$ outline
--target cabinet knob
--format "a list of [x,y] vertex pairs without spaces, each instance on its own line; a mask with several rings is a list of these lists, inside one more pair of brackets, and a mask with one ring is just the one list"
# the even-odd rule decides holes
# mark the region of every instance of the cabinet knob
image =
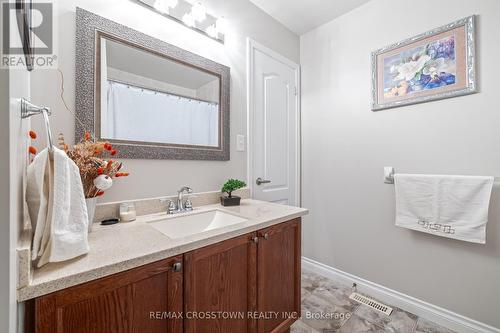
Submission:
[[256,237],[252,237],[252,241],[255,243],[258,243],[259,239],[259,237],[255,236]]
[[175,262],[172,266],[172,270],[175,272],[180,272],[182,269],[182,263],[178,262],[176,264]]
[[267,240],[269,239],[269,234],[267,233],[266,232],[263,236],[264,239]]

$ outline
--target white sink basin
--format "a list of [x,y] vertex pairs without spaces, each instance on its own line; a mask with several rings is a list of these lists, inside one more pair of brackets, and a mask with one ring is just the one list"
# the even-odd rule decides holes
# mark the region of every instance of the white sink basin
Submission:
[[247,221],[247,219],[241,217],[217,210],[210,210],[212,211],[198,212],[194,212],[190,214],[176,217],[169,217],[163,220],[155,221],[149,223],[152,227],[159,231],[168,237],[172,239],[180,238],[199,233],[205,232],[211,230],[218,229],[223,227],[240,223]]

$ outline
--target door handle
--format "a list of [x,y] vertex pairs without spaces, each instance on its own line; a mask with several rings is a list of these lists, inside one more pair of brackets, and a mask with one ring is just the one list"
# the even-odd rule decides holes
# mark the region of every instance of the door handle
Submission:
[[259,178],[256,179],[256,184],[259,185],[264,184],[271,183],[271,180],[263,180],[263,179],[259,177]]

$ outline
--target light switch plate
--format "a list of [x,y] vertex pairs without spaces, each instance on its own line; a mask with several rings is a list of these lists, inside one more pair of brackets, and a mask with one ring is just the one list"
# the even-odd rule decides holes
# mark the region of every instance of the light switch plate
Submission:
[[237,135],[237,145],[236,150],[240,152],[246,151],[245,150],[245,136],[243,135]]

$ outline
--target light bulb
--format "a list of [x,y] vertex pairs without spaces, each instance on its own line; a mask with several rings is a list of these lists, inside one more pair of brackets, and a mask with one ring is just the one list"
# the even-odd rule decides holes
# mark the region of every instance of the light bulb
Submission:
[[215,24],[213,24],[208,27],[206,31],[209,36],[213,38],[217,38],[218,36],[218,32],[216,27]]
[[203,3],[199,2],[195,4],[194,4],[191,10],[191,13],[193,17],[197,22],[201,22],[205,20],[207,15],[206,14],[206,8],[201,4]]
[[221,17],[217,19],[216,26],[217,31],[223,34],[225,34],[226,33],[227,25],[226,19],[223,17]]
[[166,0],[166,2],[167,4],[170,9],[175,8],[178,4],[178,0]]
[[157,10],[162,13],[166,13],[169,14],[170,9],[174,8],[177,6],[178,2],[178,0],[155,0],[154,7]]
[[191,13],[186,13],[182,18],[183,23],[188,26],[190,27],[194,27],[195,25],[195,20]]
[[168,13],[169,11],[169,7],[167,1],[168,0],[155,0],[154,4],[154,8],[158,11],[162,13]]

